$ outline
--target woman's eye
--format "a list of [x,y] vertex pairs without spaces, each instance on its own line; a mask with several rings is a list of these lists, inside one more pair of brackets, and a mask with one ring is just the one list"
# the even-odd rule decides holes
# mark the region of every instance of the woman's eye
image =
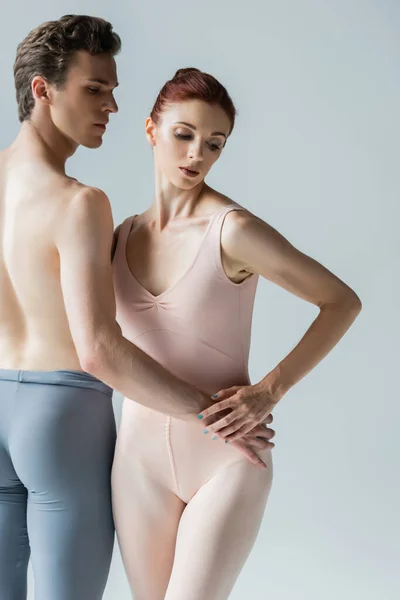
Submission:
[[89,92],[94,94],[99,92],[101,90],[98,88],[90,87],[88,88]]
[[[192,135],[190,134],[184,134],[177,132],[176,131],[175,136],[176,138],[187,141],[192,139]],[[213,143],[207,142],[207,144],[212,151],[217,151],[221,150],[221,146],[217,144]]]

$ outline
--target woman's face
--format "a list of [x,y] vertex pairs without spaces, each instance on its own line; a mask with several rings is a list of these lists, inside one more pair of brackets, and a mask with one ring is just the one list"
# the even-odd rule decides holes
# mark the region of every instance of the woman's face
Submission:
[[180,189],[190,189],[195,187],[203,180],[220,155],[230,131],[231,123],[229,117],[219,105],[211,105],[196,99],[169,104],[163,112],[158,123],[154,123],[150,117],[146,122],[146,132],[149,142],[154,146],[154,157],[156,166],[171,183]]

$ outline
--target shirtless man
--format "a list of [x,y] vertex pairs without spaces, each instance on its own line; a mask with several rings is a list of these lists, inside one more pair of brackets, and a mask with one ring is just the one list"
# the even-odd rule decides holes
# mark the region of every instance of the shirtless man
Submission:
[[[57,21],[46,23],[31,32],[18,48],[14,70],[21,130],[12,145],[0,154],[0,599],[25,600],[27,564],[32,551],[36,600],[97,600],[102,597],[110,564],[114,535],[110,495],[110,474],[115,442],[115,427],[111,399],[113,388],[155,410],[184,419],[192,419],[213,402],[196,389],[177,379],[123,337],[116,322],[111,265],[113,222],[109,200],[102,191],[85,186],[65,174],[65,162],[81,146],[99,148],[111,114],[118,110],[112,91],[118,85],[114,55],[120,50],[120,39],[105,20],[82,16],[66,16]],[[256,465],[261,463],[245,439],[241,449]],[[264,428],[264,444],[274,431]]]

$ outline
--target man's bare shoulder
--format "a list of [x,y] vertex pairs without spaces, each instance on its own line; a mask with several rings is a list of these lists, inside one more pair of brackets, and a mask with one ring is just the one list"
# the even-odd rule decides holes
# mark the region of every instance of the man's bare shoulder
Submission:
[[70,180],[65,183],[64,194],[64,201],[68,209],[72,211],[101,210],[106,207],[110,208],[110,202],[108,197],[105,192],[98,188],[84,184],[74,179],[68,178],[66,179]]
[[64,237],[71,234],[75,239],[78,235],[93,235],[104,236],[112,238],[113,230],[113,221],[111,205],[108,196],[101,189],[91,186],[85,185],[75,180],[65,189],[63,201],[63,213],[58,221],[59,225],[57,238]]
[[112,211],[110,202],[106,193],[100,189],[95,187],[86,185],[75,180],[69,184],[65,190],[63,201],[63,206],[64,218],[69,221],[76,222],[86,219],[92,220],[105,219],[112,222]]

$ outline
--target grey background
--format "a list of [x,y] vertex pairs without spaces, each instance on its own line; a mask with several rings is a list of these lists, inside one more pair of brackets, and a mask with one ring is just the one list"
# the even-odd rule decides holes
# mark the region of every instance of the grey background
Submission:
[[[364,310],[354,326],[326,360],[286,395],[276,410],[275,481],[257,544],[232,594],[231,599],[318,600],[393,600],[400,596],[400,584],[395,572],[399,548],[399,399],[398,389],[399,209],[399,45],[400,5],[393,0],[305,0],[255,1],[238,2],[209,0],[193,3],[178,0],[143,2],[132,0],[13,1],[2,9],[0,147],[9,144],[18,131],[12,73],[16,45],[36,24],[68,13],[84,13],[107,17],[123,38],[123,53],[117,58],[121,85],[116,93],[121,112],[113,118],[101,150],[80,149],[69,165],[69,174],[106,190],[111,200],[116,224],[129,215],[144,210],[153,197],[152,156],[144,135],[144,121],[162,84],[180,67],[196,66],[215,75],[226,85],[239,109],[237,127],[208,182],[272,224],[302,250],[312,255],[352,286],[362,298]],[[317,313],[316,309],[266,281],[261,281],[256,302],[250,366],[253,382],[258,380],[293,347]],[[131,598],[117,547],[104,599],[123,600]],[[115,409],[119,419],[121,398],[116,394]]]

